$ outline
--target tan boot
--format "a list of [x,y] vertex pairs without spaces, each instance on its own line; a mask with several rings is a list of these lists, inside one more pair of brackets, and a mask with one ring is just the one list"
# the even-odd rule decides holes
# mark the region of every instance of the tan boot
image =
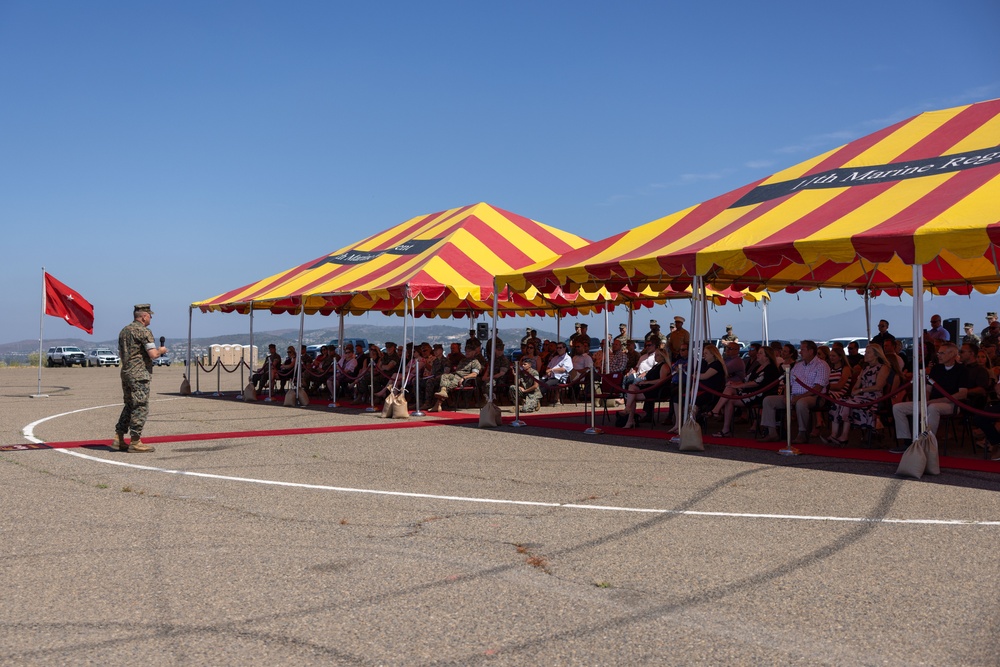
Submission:
[[113,448],[117,448],[118,450],[123,452],[127,452],[129,447],[124,438],[124,434],[120,434],[116,432],[111,445]]
[[154,447],[150,445],[144,444],[141,439],[137,439],[131,443],[127,450],[128,452],[133,453],[150,453],[155,451]]

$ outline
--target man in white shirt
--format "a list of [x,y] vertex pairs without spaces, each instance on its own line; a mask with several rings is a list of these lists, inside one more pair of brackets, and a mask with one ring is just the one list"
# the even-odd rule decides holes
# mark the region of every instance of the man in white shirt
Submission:
[[543,378],[541,378],[540,387],[544,397],[547,397],[549,392],[558,385],[566,382],[573,367],[573,363],[571,358],[567,352],[567,346],[563,343],[558,343],[556,347],[556,353],[549,361]]
[[[799,444],[807,443],[810,414],[819,397],[808,390],[808,387],[820,392],[825,392],[829,382],[830,369],[827,363],[817,357],[817,347],[814,341],[803,340],[800,345],[800,360],[791,368],[791,387],[785,387],[785,392],[790,390],[792,407],[796,414],[798,429],[798,435],[792,442]],[[766,433],[757,439],[763,442],[779,441],[779,436],[776,427],[776,414],[779,409],[784,409],[785,395],[766,396],[763,401],[761,413],[761,425]],[[790,428],[790,423],[786,421],[786,427]]]

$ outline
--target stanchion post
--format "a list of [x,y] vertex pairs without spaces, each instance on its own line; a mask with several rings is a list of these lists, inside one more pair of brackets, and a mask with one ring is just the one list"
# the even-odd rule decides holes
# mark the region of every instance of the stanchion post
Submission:
[[676,422],[677,432],[679,438],[681,431],[681,426],[684,422],[684,387],[685,383],[684,376],[684,372],[687,368],[683,367],[677,369],[677,409],[674,418]]
[[216,361],[217,388],[213,396],[221,396],[221,362],[217,360]]
[[336,360],[332,366],[333,370],[332,377],[332,391],[331,389],[332,402],[327,406],[330,408],[337,408],[337,390],[338,386],[337,375],[338,366]]
[[595,386],[596,388],[595,375],[595,370],[592,365],[589,370],[589,381],[590,395],[589,399],[590,405],[590,426],[583,432],[586,434],[600,434],[604,432],[601,429],[597,428],[595,424],[596,413]]
[[520,401],[520,392],[519,371],[520,363],[515,362],[515,381],[514,385],[515,389],[514,396],[514,406],[515,418],[509,425],[513,427],[521,427],[526,426],[526,423],[520,419],[519,409]]
[[195,388],[194,395],[201,395],[200,388],[200,379],[201,361],[196,359],[194,362],[195,368]]
[[374,404],[374,375],[375,367],[374,363],[369,364],[370,374],[370,403],[369,407],[365,409],[365,412],[371,413],[376,411]]
[[786,413],[785,418],[786,446],[778,451],[778,455],[789,456],[795,456],[800,454],[800,451],[791,445],[791,420],[792,416],[791,411],[791,378],[790,374],[791,368],[789,365],[783,365],[785,380],[785,401]]
[[420,371],[420,361],[418,358],[415,364],[415,410],[410,414],[413,416],[425,416],[425,413],[421,410],[420,395],[420,386],[421,382]]
[[267,359],[268,367],[268,386],[267,397],[265,398],[265,402],[272,402],[274,379],[274,372],[273,361],[268,355]]

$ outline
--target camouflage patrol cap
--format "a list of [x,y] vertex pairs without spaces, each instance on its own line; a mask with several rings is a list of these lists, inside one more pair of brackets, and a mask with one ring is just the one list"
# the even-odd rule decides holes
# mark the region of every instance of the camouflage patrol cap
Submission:
[[151,304],[136,304],[134,307],[134,312],[148,312],[151,314],[155,314],[151,309]]

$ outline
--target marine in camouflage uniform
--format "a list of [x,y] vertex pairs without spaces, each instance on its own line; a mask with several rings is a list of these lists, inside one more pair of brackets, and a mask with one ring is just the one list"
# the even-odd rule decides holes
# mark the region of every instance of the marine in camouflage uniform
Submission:
[[[152,312],[149,304],[139,304],[134,307],[134,321],[122,329],[119,335],[119,356],[121,360],[121,376],[124,406],[115,428],[115,438],[114,443],[121,451],[140,452],[150,452],[154,450],[151,446],[141,443],[141,434],[148,415],[148,406],[153,360],[168,351],[165,347],[157,347],[148,326]],[[125,446],[124,436],[127,431],[131,435],[131,445]]]
[[627,330],[627,326],[624,324],[620,324],[619,327],[620,332],[618,336],[615,336],[613,340],[616,340],[621,342],[623,348],[625,347],[628,341],[629,337]]
[[523,400],[522,412],[534,412],[539,410],[542,398],[539,382],[539,376],[536,370],[531,367],[529,363],[525,363],[521,365],[518,377],[519,386],[511,386],[509,389],[509,395],[512,403],[516,403],[519,399]]
[[479,341],[469,341],[466,346],[465,355],[452,372],[443,374],[440,379],[438,391],[434,393],[435,403],[428,411],[435,412],[440,411],[442,402],[448,398],[450,390],[458,388],[468,379],[477,378],[484,366],[478,356],[479,348],[474,345]]

